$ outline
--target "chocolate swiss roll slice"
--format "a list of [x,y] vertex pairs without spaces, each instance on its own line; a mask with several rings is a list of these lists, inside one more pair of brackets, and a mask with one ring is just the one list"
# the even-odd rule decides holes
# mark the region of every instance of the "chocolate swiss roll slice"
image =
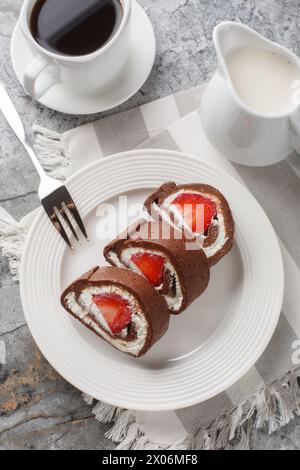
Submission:
[[164,220],[182,230],[188,238],[196,240],[202,247],[209,261],[210,266],[214,265],[226,254],[231,250],[233,244],[234,230],[234,223],[229,205],[226,199],[218,190],[211,186],[204,184],[191,184],[179,185],[172,182],[164,184],[145,201],[145,208],[152,217]]
[[210,270],[208,261],[206,256],[201,248],[191,251],[187,247],[186,241],[182,238],[182,233],[166,224],[159,222],[140,221],[104,248],[104,255],[107,261],[114,266],[125,267],[142,276],[163,296],[172,314],[179,314],[184,310],[197,298],[204,292],[208,285],[210,277]]
[[128,270],[111,267],[95,267],[71,284],[64,292],[61,297],[61,302],[64,308],[84,325],[120,351],[139,358],[148,351],[153,345],[168,329],[170,314],[164,298],[142,277]]

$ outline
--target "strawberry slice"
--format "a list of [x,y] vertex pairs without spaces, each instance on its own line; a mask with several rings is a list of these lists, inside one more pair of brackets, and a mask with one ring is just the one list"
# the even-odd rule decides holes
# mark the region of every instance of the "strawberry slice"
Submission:
[[183,214],[185,222],[193,232],[198,233],[205,233],[209,227],[211,223],[217,212],[216,205],[210,200],[206,198],[199,194],[193,193],[181,193],[176,197],[172,203],[172,205],[175,205],[179,211]]
[[164,269],[165,261],[164,257],[155,254],[144,252],[134,254],[131,258],[134,263],[149,281],[152,284],[157,287],[162,284],[163,280]]
[[106,294],[96,294],[92,296],[93,301],[99,309],[106,322],[110,329],[113,334],[118,334],[130,323],[132,318],[132,314],[129,303],[123,298],[119,295],[115,294]]

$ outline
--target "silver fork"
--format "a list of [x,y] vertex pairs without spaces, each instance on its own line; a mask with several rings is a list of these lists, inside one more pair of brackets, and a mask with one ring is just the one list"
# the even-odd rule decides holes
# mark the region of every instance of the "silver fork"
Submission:
[[40,183],[38,191],[38,196],[49,218],[56,229],[70,248],[74,249],[64,227],[63,222],[69,227],[75,238],[79,243],[79,239],[74,226],[77,224],[85,238],[88,240],[87,233],[80,215],[72,198],[66,187],[60,182],[46,175],[33,150],[27,142],[24,128],[20,118],[4,86],[0,82],[0,108],[9,125],[27,152],[33,163],[40,177]]

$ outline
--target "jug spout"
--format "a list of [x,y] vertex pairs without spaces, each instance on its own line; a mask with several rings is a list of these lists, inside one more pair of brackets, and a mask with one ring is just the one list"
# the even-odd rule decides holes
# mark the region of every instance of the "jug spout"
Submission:
[[281,49],[281,46],[275,44],[252,29],[245,25],[237,22],[225,21],[227,22],[222,22],[217,25],[214,30],[213,36],[219,67],[221,72],[225,73],[227,69],[227,57],[235,50],[239,48],[254,48],[261,49],[272,48],[274,50],[275,46]]

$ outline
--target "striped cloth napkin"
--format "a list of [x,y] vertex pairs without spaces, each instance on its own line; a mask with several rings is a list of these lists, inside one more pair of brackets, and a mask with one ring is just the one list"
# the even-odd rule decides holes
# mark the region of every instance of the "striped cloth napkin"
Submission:
[[[110,116],[69,131],[63,135],[35,126],[37,134],[36,149],[43,166],[52,176],[62,179],[89,163],[112,154],[136,148],[161,148],[181,151],[195,155],[217,165],[246,184],[265,210],[271,220],[280,240],[285,267],[286,285],[282,314],[276,331],[268,347],[256,364],[239,382],[211,400],[186,409],[155,413],[122,410],[103,403],[96,403],[92,409],[97,420],[114,423],[107,436],[119,443],[119,449],[214,449],[227,448],[244,449],[249,447],[249,435],[252,427],[265,427],[270,433],[288,423],[296,414],[300,414],[300,393],[298,380],[300,360],[300,273],[300,219],[299,215],[300,199],[300,156],[293,155],[287,160],[273,166],[262,168],[245,167],[231,164],[209,144],[202,129],[198,109],[204,86],[199,87],[146,104],[134,109]],[[0,213],[0,245],[10,261],[13,274],[17,279],[19,262],[27,231],[35,214],[29,215],[19,222],[13,221],[3,209]],[[85,400],[92,405],[92,397],[83,396]]]

